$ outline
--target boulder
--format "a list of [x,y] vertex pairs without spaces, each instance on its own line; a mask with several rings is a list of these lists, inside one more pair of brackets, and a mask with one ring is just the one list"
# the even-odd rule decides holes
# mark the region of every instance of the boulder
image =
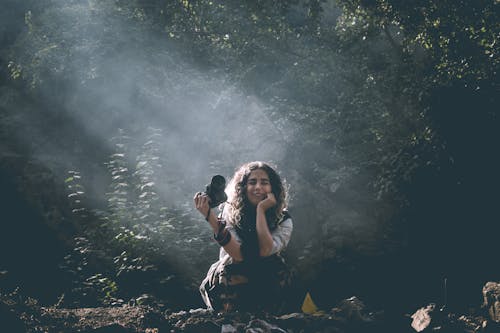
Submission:
[[487,282],[483,288],[483,302],[482,307],[487,310],[491,320],[497,323],[500,323],[500,283],[496,282]]
[[436,307],[435,304],[432,303],[427,306],[421,308],[414,313],[411,317],[413,320],[411,324],[411,326],[416,332],[420,332],[424,330],[430,325],[432,321],[432,317]]
[[346,299],[341,301],[332,311],[332,312],[348,321],[369,322],[373,321],[374,319],[372,314],[367,312],[365,304],[361,300],[355,296]]

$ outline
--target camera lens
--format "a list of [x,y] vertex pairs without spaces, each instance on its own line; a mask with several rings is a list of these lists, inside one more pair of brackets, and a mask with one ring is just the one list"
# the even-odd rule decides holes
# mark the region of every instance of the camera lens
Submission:
[[224,177],[220,175],[215,175],[214,177],[213,175],[211,182],[211,186],[219,190],[225,188],[226,182]]
[[213,176],[210,184],[206,188],[206,192],[210,199],[210,207],[215,207],[227,200],[227,196],[224,191],[226,184],[225,178],[220,175]]

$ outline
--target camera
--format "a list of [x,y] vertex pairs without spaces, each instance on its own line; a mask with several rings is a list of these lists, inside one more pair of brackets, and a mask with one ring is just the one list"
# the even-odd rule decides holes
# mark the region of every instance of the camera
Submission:
[[224,190],[226,186],[226,181],[224,177],[220,175],[216,175],[212,177],[210,184],[206,185],[205,193],[207,194],[210,199],[210,203],[209,204],[210,208],[214,208],[227,200],[227,196]]

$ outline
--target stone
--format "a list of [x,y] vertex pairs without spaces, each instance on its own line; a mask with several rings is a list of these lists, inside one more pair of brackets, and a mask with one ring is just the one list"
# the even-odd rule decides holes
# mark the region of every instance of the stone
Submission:
[[427,306],[422,308],[421,308],[414,313],[411,317],[413,320],[411,324],[412,328],[417,332],[420,332],[426,329],[430,324],[432,320],[432,313],[434,312],[435,308],[435,304],[432,303]]
[[373,320],[370,314],[366,312],[366,308],[364,303],[360,299],[355,296],[353,296],[340,302],[335,309],[338,311],[334,311],[337,316],[341,315],[340,316],[349,321],[369,322]]
[[500,323],[500,283],[496,282],[487,282],[483,288],[482,292],[483,294],[483,302],[482,307],[487,310],[491,320],[497,323]]
[[221,333],[237,333],[237,330],[233,325],[229,324],[223,324],[221,327]]
[[245,333],[287,333],[286,331],[275,325],[269,323],[261,319],[253,319],[245,328]]

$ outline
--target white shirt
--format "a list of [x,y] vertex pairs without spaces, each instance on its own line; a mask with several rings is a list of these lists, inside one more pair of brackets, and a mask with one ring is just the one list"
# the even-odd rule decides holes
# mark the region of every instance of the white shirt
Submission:
[[[271,255],[281,252],[288,244],[290,240],[293,227],[293,223],[291,218],[287,218],[287,219],[280,223],[271,233],[273,241],[273,246],[272,250],[270,254]],[[232,237],[241,245],[241,240],[236,231],[234,226],[230,225],[227,225],[226,228],[231,234]],[[223,247],[220,247],[219,260],[227,260],[229,255],[224,249]]]

